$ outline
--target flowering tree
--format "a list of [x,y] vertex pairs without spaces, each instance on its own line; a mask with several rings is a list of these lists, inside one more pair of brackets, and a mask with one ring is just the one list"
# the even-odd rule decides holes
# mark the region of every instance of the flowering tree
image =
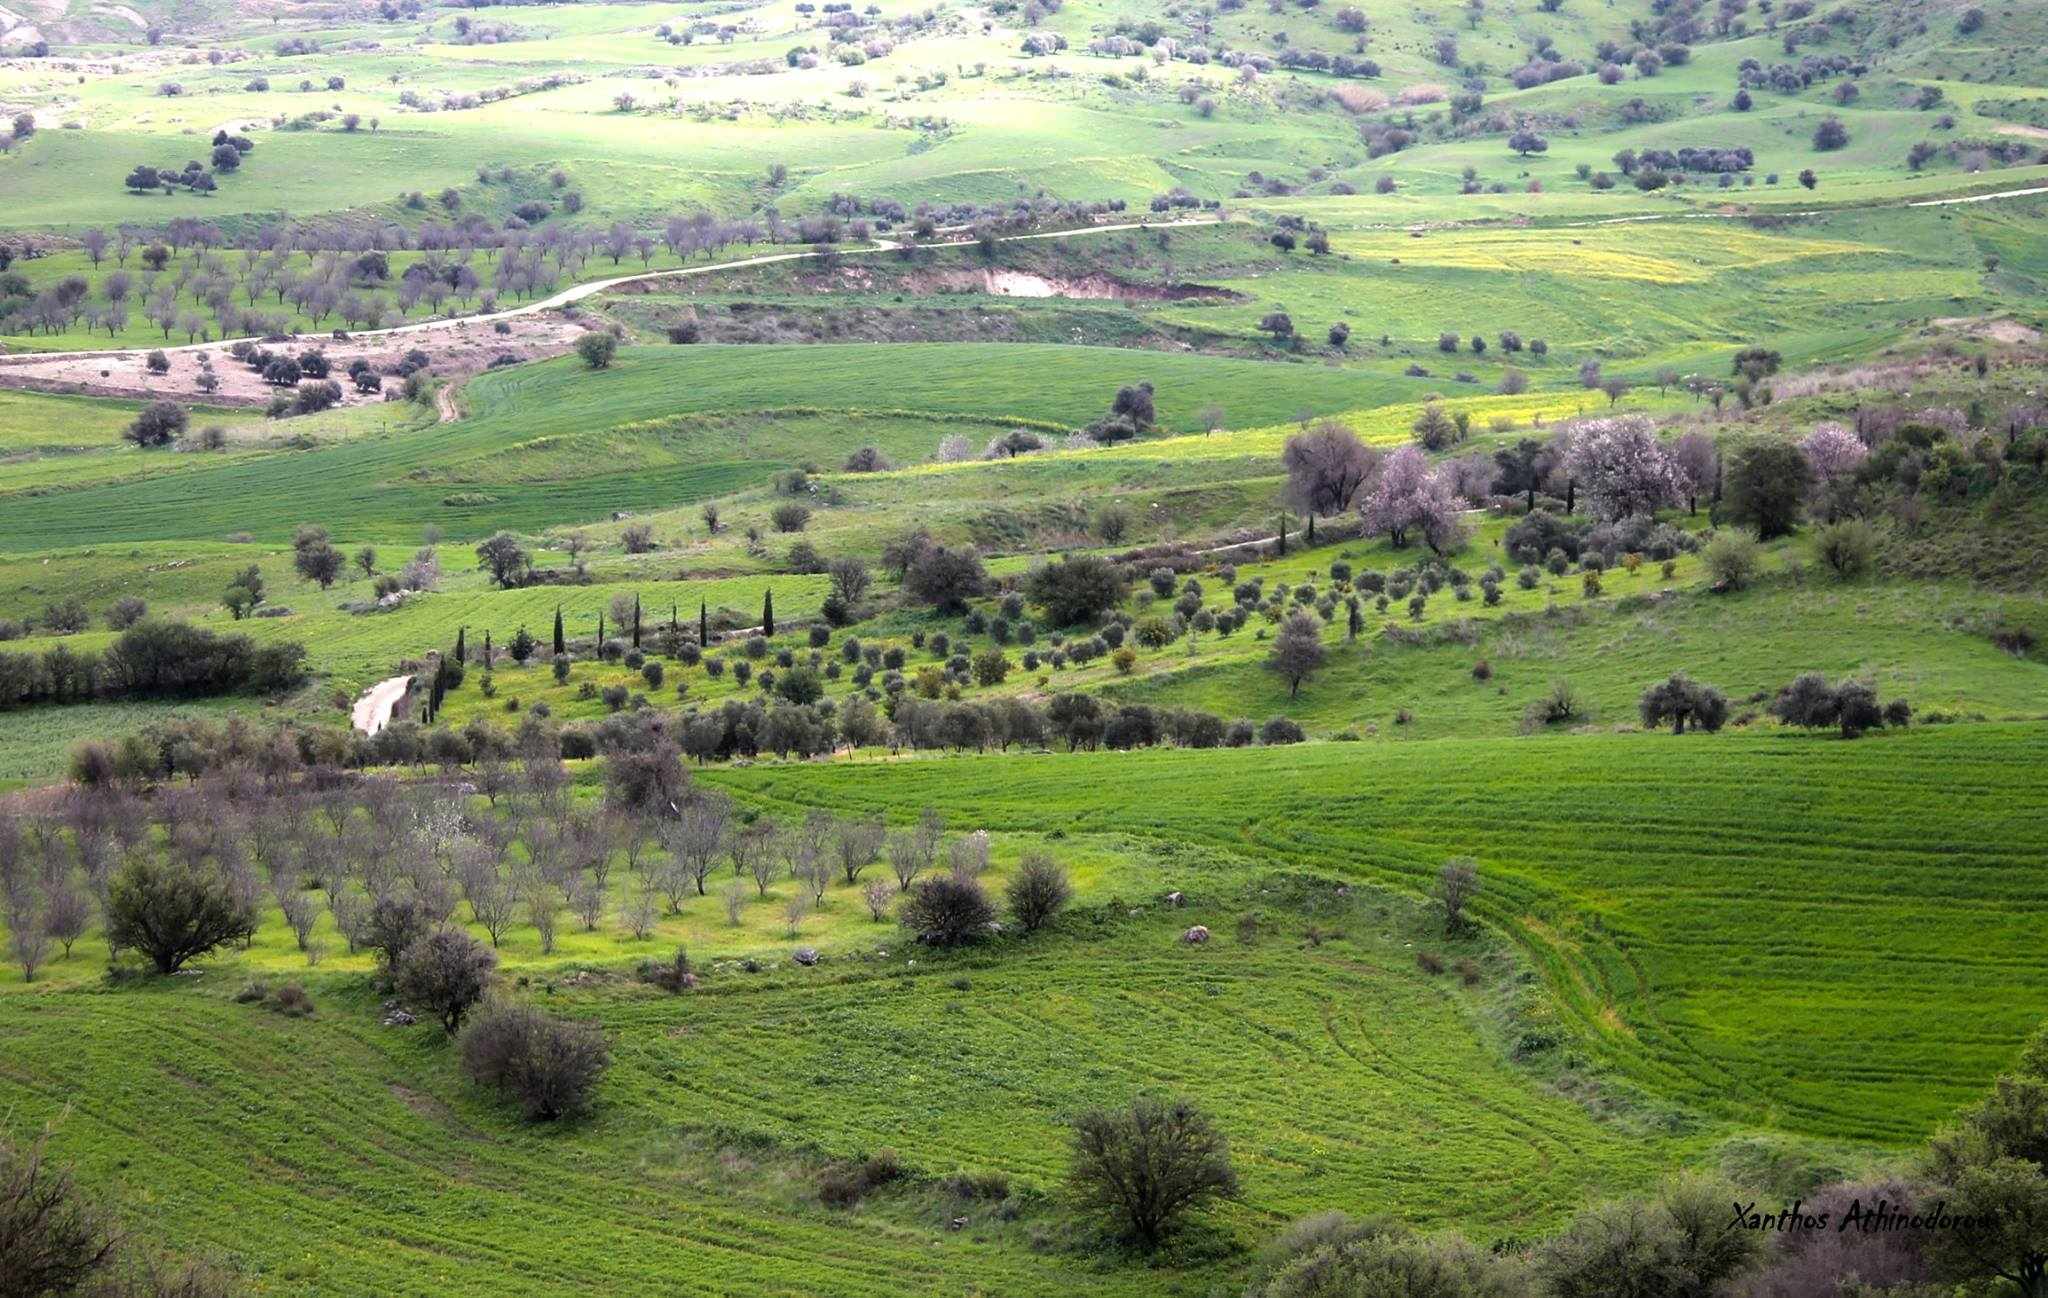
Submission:
[[1834,480],[1854,473],[1867,457],[1868,452],[1862,441],[1843,424],[1823,421],[1798,445],[1812,469],[1816,486],[1824,491]]
[[1656,437],[1652,423],[1641,415],[1627,415],[1585,421],[1577,425],[1569,456],[1568,474],[1584,489],[1590,509],[1600,519],[1610,521],[1653,512],[1659,507],[1673,502],[1679,495],[1677,474],[1670,457]]
[[1394,547],[1406,546],[1411,533],[1417,533],[1425,543],[1440,554],[1461,548],[1466,534],[1460,514],[1462,505],[1447,478],[1432,470],[1424,453],[1413,445],[1395,451],[1386,460],[1376,483],[1361,512],[1368,532],[1387,534]]

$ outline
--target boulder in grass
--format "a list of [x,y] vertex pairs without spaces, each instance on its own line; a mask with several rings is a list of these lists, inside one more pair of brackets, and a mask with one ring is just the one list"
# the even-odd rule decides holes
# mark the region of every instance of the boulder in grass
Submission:
[[1192,945],[1204,943],[1210,939],[1210,931],[1206,926],[1196,925],[1186,930],[1182,935],[1181,939],[1184,943]]

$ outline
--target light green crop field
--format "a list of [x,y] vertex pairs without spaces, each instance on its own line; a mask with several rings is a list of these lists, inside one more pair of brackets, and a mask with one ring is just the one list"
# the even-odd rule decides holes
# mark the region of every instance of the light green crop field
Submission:
[[[2024,866],[2043,828],[2041,792],[2016,768],[2043,740],[2035,726],[1938,728],[1901,740],[1848,746],[1781,736],[1686,742],[1667,735],[1443,742],[1383,754],[1342,744],[1251,754],[1160,754],[1109,769],[1117,755],[906,763],[885,770],[758,768],[725,781],[778,802],[888,810],[925,804],[1001,831],[1138,832],[1420,888],[1445,856],[1471,853],[1500,876],[1483,908],[1532,955],[1566,1010],[1591,1030],[1611,1060],[1644,1083],[1748,1118],[1814,1134],[1906,1140],[1968,1093],[2036,1021],[2042,975],[2039,937],[2005,921],[2025,913],[2038,883]],[[1997,1041],[1951,1038],[1938,1004],[1976,1004]],[[1952,945],[1966,931],[1982,939],[1965,958]]]
[[[1662,1],[1162,5],[1135,0],[258,5],[205,0],[0,8],[0,1156],[38,1137],[142,1253],[214,1260],[250,1295],[1219,1295],[1245,1293],[1259,1249],[1311,1213],[1379,1214],[1515,1254],[1584,1208],[1701,1172],[1787,1203],[1839,1178],[1918,1175],[1921,1145],[2008,1066],[2048,1006],[2048,413],[2048,8],[1949,0],[1698,6]],[[1041,855],[1066,870],[1072,904],[1033,933],[1012,912],[962,950],[933,949],[900,925],[891,858],[808,897],[795,872],[675,884],[661,800],[630,847],[618,839],[621,749],[677,743],[745,825],[845,817],[987,835],[995,900]],[[587,1114],[534,1124],[472,1080],[430,1015],[406,1027],[378,957],[327,903],[437,868],[467,890],[488,847],[522,900],[495,939],[466,899],[449,918],[497,948],[496,997],[600,1025],[613,1057]],[[1143,1094],[1186,1097],[1227,1136],[1242,1193],[1207,1204],[1150,1256],[1085,1220],[1065,1190],[1074,1117]],[[393,399],[303,415],[192,404],[183,436],[145,449],[146,407],[86,353],[206,348],[246,335],[293,354],[404,327],[339,355],[428,352],[430,376],[382,375]],[[1617,415],[1710,443],[1685,487],[1644,486],[1657,531],[1525,568],[1509,544],[1528,502],[1512,458],[1541,450],[1540,507],[1592,527],[1602,466],[1582,463],[1588,421]],[[252,906],[255,931],[160,979],[108,942],[106,874],[142,854],[203,858]],[[270,694],[123,697],[111,671],[59,703],[142,601],[148,617],[305,650],[304,683]],[[1828,471],[1746,569],[1716,554],[1754,494],[1741,457],[1790,444]],[[1777,692],[1809,671],[1909,707],[1858,738],[1779,720]],[[1426,436],[1444,526],[1363,532],[1385,460]],[[1363,445],[1350,503],[1308,518],[1289,450],[1341,429]],[[1059,627],[1033,572],[1082,554],[1120,564],[1128,592]],[[532,881],[597,841],[597,907],[543,935]],[[1727,721],[1710,734],[1645,724],[1644,693],[1678,672],[1721,693]],[[923,538],[979,555],[987,585],[943,612],[905,569]],[[1019,701],[1059,718],[1072,694],[1121,719],[1102,745],[1009,737]],[[1194,711],[1253,728],[1246,746],[1110,748],[1143,713],[1184,740]],[[1296,684],[1274,669],[1284,610],[1309,610],[1324,658]],[[352,735],[352,703],[393,676],[415,683],[383,741]],[[1453,858],[1476,864],[1475,924],[1451,931],[1435,890]],[[557,804],[527,756],[495,756],[488,731],[573,753]],[[89,901],[81,933],[27,966],[61,884]],[[346,564],[326,587],[302,575],[293,538],[322,528]],[[798,754],[865,696],[889,731]],[[831,1188],[867,1159],[903,1175],[846,1205]],[[531,564],[501,589],[477,553],[507,536]],[[421,694],[459,641],[467,670],[426,719]],[[672,995],[650,973],[683,950],[699,982]],[[254,567],[264,599],[240,619],[223,598]],[[729,760],[706,754],[704,715],[733,717]],[[298,888],[323,902],[303,941],[286,918]],[[260,994],[292,984],[318,1007],[292,1018]],[[321,764],[293,782],[272,731]],[[134,800],[75,791],[108,767]],[[145,804],[209,812],[151,829]]]

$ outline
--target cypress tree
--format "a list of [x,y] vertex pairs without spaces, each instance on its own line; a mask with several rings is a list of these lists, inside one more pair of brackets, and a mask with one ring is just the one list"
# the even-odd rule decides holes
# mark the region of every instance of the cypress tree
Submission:
[[481,665],[486,671],[490,670],[493,662],[492,639],[490,631],[486,629],[485,638]]
[[1348,637],[1355,642],[1362,630],[1362,614],[1361,601],[1355,595],[1348,599]]
[[764,636],[771,637],[775,634],[772,600],[772,591],[764,590],[764,600],[762,616],[762,628]]
[[1279,520],[1276,552],[1278,556],[1285,556],[1287,552],[1287,518],[1283,514]]
[[605,635],[604,613],[600,611],[598,617],[594,650],[598,657],[602,657]]
[[707,606],[704,601],[700,601],[699,632],[699,647],[708,649],[709,644],[708,629],[708,619]]
[[636,593],[631,636],[632,646],[637,649],[641,646],[642,632],[641,598]]
[[454,650],[454,659],[458,664],[466,662],[466,627],[459,627],[457,639]]
[[566,651],[563,617],[559,604],[555,612],[553,631],[553,653],[557,656],[563,655]]
[[678,616],[678,605],[672,601],[671,612],[670,629],[675,630],[679,627]]
[[1312,546],[1315,544],[1315,517],[1312,512],[1307,516],[1306,537],[1306,544]]

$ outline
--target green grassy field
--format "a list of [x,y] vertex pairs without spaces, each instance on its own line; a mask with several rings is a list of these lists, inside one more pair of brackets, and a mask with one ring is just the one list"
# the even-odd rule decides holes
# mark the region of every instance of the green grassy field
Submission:
[[[673,413],[818,408],[857,421],[862,412],[912,411],[982,420],[984,439],[1007,417],[1079,425],[1105,413],[1118,386],[1150,378],[1163,392],[1162,417],[1169,427],[1190,428],[1204,405],[1230,396],[1245,422],[1274,423],[1297,411],[1336,412],[1383,399],[1386,391],[1340,371],[1203,357],[1131,356],[1104,350],[961,345],[933,356],[900,348],[855,345],[845,348],[626,349],[618,366],[592,379],[571,359],[495,373],[469,385],[470,419],[416,435],[391,434],[217,463],[147,482],[100,485],[18,501],[0,524],[0,549],[23,550],[86,542],[217,538],[243,530],[266,538],[289,534],[298,521],[319,520],[338,535],[369,538],[413,535],[430,522],[457,540],[505,527],[534,530],[551,523],[591,522],[616,509],[645,510],[706,499],[761,481],[779,464],[773,456],[715,459],[683,452],[619,463],[602,443],[563,446],[576,475],[570,482],[535,480],[538,438],[595,433]],[[833,448],[827,440],[814,458],[835,461],[870,438],[858,429]],[[1049,386],[1044,375],[1056,363],[1061,379]],[[626,440],[662,440],[657,429]],[[461,496],[492,497],[469,505]]]
[[[1647,1087],[1755,1122],[1820,1136],[1908,1141],[1980,1085],[2036,1020],[2043,972],[2039,936],[2009,923],[2039,904],[2027,862],[2043,829],[2041,792],[2026,769],[2044,738],[2034,726],[1947,728],[1863,745],[1783,736],[1687,741],[1664,735],[1441,742],[1383,755],[1340,743],[1293,751],[917,762],[886,770],[758,768],[720,781],[779,804],[888,810],[928,804],[998,832],[1141,833],[1422,889],[1446,856],[1473,854],[1493,879],[1483,911],[1523,946],[1591,1047]],[[1935,1011],[1958,1002],[1978,1007],[1968,1029]]]
[[[320,1013],[299,1023],[226,1000],[249,971],[283,975],[294,959],[277,928],[178,986],[103,991],[66,974],[0,993],[14,1048],[0,1084],[24,1122],[58,1114],[57,1144],[169,1243],[225,1252],[266,1292],[608,1284],[718,1293],[734,1285],[863,1292],[916,1253],[1028,1293],[1082,1276],[1107,1291],[1200,1291],[1228,1258],[1168,1276],[1028,1245],[1048,1221],[1062,1115],[1126,1086],[1168,1085],[1211,1106],[1243,1150],[1247,1197],[1218,1220],[1228,1236],[1334,1201],[1487,1233],[1538,1230],[1582,1194],[1623,1190],[1677,1160],[1713,1163],[1758,1134],[1835,1150],[1909,1143],[1983,1082],[2033,1023],[2044,979],[2030,860],[2041,851],[2040,726],[1960,727],[1871,741],[1645,736],[1431,743],[1394,758],[1348,744],[1255,752],[987,758],[856,767],[760,766],[715,780],[765,810],[873,809],[899,820],[927,803],[1013,847],[1037,841],[1076,864],[1084,907],[1059,933],[981,958],[923,959],[868,923],[844,888],[827,902],[824,965],[747,975],[725,956],[781,948],[788,938],[719,928],[695,900],[680,923],[709,979],[693,998],[672,1000],[603,972],[635,947],[609,940],[538,960],[516,930],[504,954],[559,1010],[602,1018],[619,1057],[596,1118],[548,1135],[524,1133],[459,1085],[430,1029],[380,1029],[350,961],[309,974]],[[842,1216],[803,1202],[812,1161],[888,1145],[920,1175],[1000,1170],[1024,1198],[1014,1223],[968,1206],[969,1232],[946,1240],[944,1195],[919,1186]],[[1485,920],[1518,949],[1514,960],[1473,945],[1482,973],[1469,989],[1415,968],[1416,948],[1447,950],[1420,908],[1366,886],[1347,898],[1267,874],[1277,869],[1413,890],[1451,853],[1481,860]],[[551,1248],[540,1276],[525,1243],[537,1219],[575,1237],[607,1184],[606,1248]],[[1189,922],[1220,934],[1198,950],[1175,941]],[[118,1089],[85,1084],[120,1061],[131,1081]],[[1343,936],[1307,947],[1295,936],[1308,922]],[[1185,911],[1148,902],[1170,887],[1188,892]],[[1530,997],[1513,972],[1525,960],[1545,994]]]
[[[1208,749],[949,751],[906,741],[689,766],[750,822],[826,812],[990,834],[992,892],[1041,852],[1069,872],[1074,904],[1045,932],[1007,928],[960,952],[923,947],[837,875],[806,915],[793,877],[677,898],[636,938],[630,905],[665,846],[614,859],[604,912],[547,940],[523,911],[498,940],[499,996],[601,1024],[615,1061],[586,1117],[531,1125],[468,1081],[438,1028],[389,1026],[375,958],[322,912],[305,951],[267,890],[253,935],[168,979],[113,972],[99,921],[35,975],[0,966],[0,1136],[48,1142],[137,1242],[221,1261],[259,1295],[1219,1295],[1243,1292],[1254,1253],[1296,1218],[1338,1208],[1519,1249],[1599,1202],[1701,1171],[1788,1203],[1826,1179],[1892,1172],[2010,1062],[2048,1004],[2048,571],[2038,453],[2048,239],[2048,173],[2048,17],[2031,6],[1867,0],[1700,11],[1652,0],[1439,6],[1062,4],[557,3],[297,12],[209,0],[0,9],[0,351],[148,347],[252,329],[292,336],[508,308],[582,282],[795,249],[835,215],[837,252],[612,288],[569,312],[622,341],[608,368],[569,356],[499,366],[411,399],[286,418],[197,406],[188,441],[144,451],[123,438],[140,402],[0,390],[0,655],[106,649],[122,598],[212,631],[305,645],[310,679],[287,696],[20,706],[0,713],[0,852],[89,882],[100,855],[194,852],[198,835],[81,840],[41,818],[127,810],[63,796],[75,746],[185,719],[344,730],[359,692],[453,647],[537,636],[539,657],[468,670],[437,724],[598,728],[622,706],[674,724],[816,654],[825,699],[1098,700],[1300,724],[1309,742]],[[1381,454],[1411,444],[1432,405],[1461,425],[1439,466],[1616,412],[1713,439],[1724,475],[1745,446],[1925,420],[1948,443],[1862,487],[1804,501],[1872,522],[1869,562],[1837,578],[1807,518],[1730,591],[1699,553],[1521,577],[1502,546],[1515,513],[1470,461],[1460,575],[1506,568],[1493,603],[1472,584],[1364,605],[1353,636],[1333,566],[1386,575],[1427,561],[1337,514],[1309,544],[1282,463],[1290,438],[1330,420]],[[1071,1118],[1142,1092],[1187,1096],[1228,1135],[1243,1190],[1146,1258],[1080,1222],[1062,1191]],[[1293,690],[1271,668],[1277,613],[1223,634],[1162,631],[1150,568],[1184,567],[1213,615],[1248,581],[1324,595],[1324,665]],[[1038,563],[1073,552],[1130,557],[1129,658],[1065,656],[1095,629],[1001,607]],[[634,598],[647,625],[752,627],[772,594],[777,632],[743,685],[733,639],[648,674],[590,651]],[[1808,670],[1912,704],[1913,720],[1850,740],[1774,720],[1774,692]],[[981,552],[993,582],[964,616],[915,604],[883,556],[912,527]],[[475,815],[399,838],[454,868],[524,802],[488,765],[442,770]],[[1637,701],[1677,670],[1726,694],[1720,733],[1645,731]],[[218,129],[256,142],[211,194],[125,192],[130,168],[208,158]],[[324,589],[296,574],[290,539],[306,523],[372,559]],[[1153,384],[1157,425],[1108,447],[1074,438],[1135,383]],[[1477,862],[1476,926],[1449,937],[1431,889],[1451,857]],[[906,1175],[848,1208],[821,1195],[834,1170],[888,1152]],[[1627,150],[1749,149],[1740,170],[1643,174]],[[865,605],[822,635],[831,558],[876,569]],[[526,547],[542,579],[498,590],[474,550],[502,530]],[[1730,522],[1727,480],[1658,515],[1695,539]],[[665,225],[700,214],[734,232],[722,253],[670,253]],[[374,584],[432,549],[435,588],[380,609]],[[603,807],[603,757],[571,762],[566,820]],[[404,275],[467,264],[478,280],[400,309]],[[267,582],[264,616],[235,621],[221,595],[252,564]],[[637,972],[682,947],[702,981],[670,996]],[[929,669],[999,646],[1012,668],[993,685]],[[378,301],[352,320],[290,284],[303,275]],[[290,1019],[243,991],[301,982],[319,1009]],[[1569,723],[1527,719],[1560,681],[1579,702]],[[557,684],[545,643],[559,609],[575,662]],[[178,217],[177,254],[149,270],[142,251]],[[345,856],[349,811],[306,812]],[[1736,354],[1759,346],[1775,373],[1737,384]],[[0,894],[0,954],[29,912]],[[431,753],[373,776],[432,779]],[[890,664],[855,679],[852,639]],[[545,252],[537,281],[496,271]],[[532,833],[504,868],[541,866]]]
[[[1275,929],[1256,943],[1189,952],[1175,941],[1181,920],[1226,913],[1227,891],[1196,911],[1105,917],[996,962],[847,955],[812,971],[720,972],[691,1000],[671,1000],[608,976],[559,986],[556,1008],[606,1019],[618,1058],[600,1116],[547,1136],[517,1130],[460,1084],[438,1033],[377,1029],[358,979],[312,978],[320,1013],[297,1023],[228,1000],[230,975],[187,983],[174,1007],[161,991],[0,995],[13,1049],[0,1088],[24,1122],[58,1114],[54,1146],[99,1179],[139,1189],[181,1176],[181,1204],[135,1195],[133,1219],[163,1242],[234,1258],[257,1293],[552,1292],[595,1285],[626,1293],[950,1292],[959,1269],[1007,1292],[1201,1293],[1230,1274],[1231,1258],[1195,1259],[1183,1273],[1091,1258],[1060,1226],[1053,1202],[1064,1115],[1140,1078],[1188,1087],[1223,1111],[1246,1154],[1247,1201],[1218,1215],[1225,1235],[1253,1241],[1273,1219],[1336,1196],[1363,1204],[1442,1203],[1477,1229],[1515,1233],[1549,1221],[1553,1202],[1625,1188],[1704,1139],[1600,1119],[1509,1063],[1479,1037],[1509,968],[1498,956],[1478,988],[1419,972],[1404,941],[1420,922],[1408,905],[1369,893],[1334,903],[1325,888],[1313,913],[1348,934],[1305,952],[1284,926],[1300,918],[1278,892],[1255,898]],[[821,1207],[812,1188],[823,1161],[893,1146],[919,1181],[846,1212]],[[959,1169],[1007,1176],[1014,1199],[1003,1205],[959,1201],[930,1183]],[[76,1082],[141,1058],[132,1086],[113,1091]],[[962,1122],[994,1102],[1012,1115],[1004,1124]],[[224,1106],[238,1114],[231,1131],[202,1138]],[[44,1071],[60,1052],[77,1070]]]

